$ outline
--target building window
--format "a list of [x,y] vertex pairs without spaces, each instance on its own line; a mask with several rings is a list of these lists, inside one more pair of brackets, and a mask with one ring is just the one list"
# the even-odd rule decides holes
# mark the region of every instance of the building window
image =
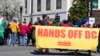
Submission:
[[25,0],[25,13],[27,13],[27,0]]
[[31,0],[31,13],[33,13],[33,0]]
[[56,0],[56,9],[61,9],[62,5],[62,0]]
[[92,0],[92,8],[98,8],[98,0]]
[[50,10],[51,0],[46,0],[46,10]]
[[41,10],[41,0],[37,0],[37,12],[40,12]]

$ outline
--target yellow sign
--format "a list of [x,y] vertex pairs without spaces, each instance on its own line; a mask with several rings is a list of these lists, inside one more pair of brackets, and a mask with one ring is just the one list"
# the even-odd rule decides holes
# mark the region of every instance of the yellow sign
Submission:
[[96,50],[98,43],[98,39],[99,29],[97,28],[79,28],[65,27],[51,26],[36,26],[36,36],[35,34],[36,38],[36,47],[39,48],[57,48],[64,49],[68,49],[77,50],[75,49],[84,50]]

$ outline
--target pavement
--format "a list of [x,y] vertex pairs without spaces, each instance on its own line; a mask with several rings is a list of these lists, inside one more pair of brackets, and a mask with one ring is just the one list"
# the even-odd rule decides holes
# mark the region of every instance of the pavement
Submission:
[[[38,50],[33,46],[10,46],[4,45],[6,46],[0,46],[0,56],[74,56],[74,52],[72,51],[64,51],[60,52],[60,51],[54,49],[50,49],[50,53],[46,54],[40,53],[39,52],[35,52],[34,50]],[[83,52],[79,51],[78,56],[88,56],[88,52]],[[96,53],[92,52],[92,56],[100,56],[100,54],[98,53]]]

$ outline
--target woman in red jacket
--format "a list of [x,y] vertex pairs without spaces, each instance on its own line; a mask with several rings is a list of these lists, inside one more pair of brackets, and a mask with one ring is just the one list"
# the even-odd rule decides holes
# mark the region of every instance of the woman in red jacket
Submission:
[[27,29],[26,22],[24,22],[19,26],[20,30],[20,44],[21,46],[25,46],[25,40],[27,32]]

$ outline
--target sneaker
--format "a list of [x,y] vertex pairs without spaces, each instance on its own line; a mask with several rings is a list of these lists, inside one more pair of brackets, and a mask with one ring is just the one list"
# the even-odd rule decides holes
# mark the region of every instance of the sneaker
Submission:
[[39,50],[34,50],[35,53],[44,54],[44,52]]
[[14,46],[12,44],[9,46]]
[[45,49],[45,53],[49,53],[49,49]]
[[15,44],[14,46],[19,46]]

